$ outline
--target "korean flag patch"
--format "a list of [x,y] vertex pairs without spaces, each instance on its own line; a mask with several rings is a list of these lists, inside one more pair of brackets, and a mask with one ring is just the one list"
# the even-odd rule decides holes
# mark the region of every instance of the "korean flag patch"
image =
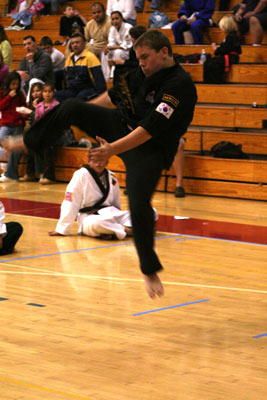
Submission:
[[162,102],[157,106],[156,111],[160,113],[165,117],[168,119],[169,119],[174,111],[174,110],[171,106],[166,103]]

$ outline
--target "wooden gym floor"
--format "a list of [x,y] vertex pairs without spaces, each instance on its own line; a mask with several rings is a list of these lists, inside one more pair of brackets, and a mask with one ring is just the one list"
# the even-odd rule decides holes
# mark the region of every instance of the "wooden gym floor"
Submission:
[[[0,258],[0,400],[263,400],[267,398],[266,380],[267,306],[266,266],[267,262],[267,204],[262,202],[190,196],[177,200],[170,194],[156,193],[154,203],[160,215],[156,246],[165,268],[161,275],[165,285],[165,297],[154,301],[148,298],[144,290],[134,248],[130,240],[119,242],[107,242],[79,236],[62,237],[48,237],[47,232],[54,229],[60,203],[63,197],[65,183],[42,187],[35,183],[2,183],[0,188],[1,198],[6,207],[7,221],[16,220],[24,225],[24,234],[17,246],[16,254]],[[123,195],[123,206],[127,207],[127,199]]]

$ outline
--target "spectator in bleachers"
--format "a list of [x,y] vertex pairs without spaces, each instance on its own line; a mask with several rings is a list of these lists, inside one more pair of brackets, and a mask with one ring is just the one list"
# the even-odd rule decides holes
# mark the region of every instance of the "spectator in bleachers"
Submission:
[[[145,0],[134,0],[135,10],[139,13],[143,12],[144,8],[144,6]],[[161,5],[161,0],[151,0],[150,8],[153,10],[159,10]]]
[[53,67],[51,57],[45,52],[37,46],[36,40],[33,36],[29,35],[24,37],[23,41],[23,45],[26,52],[25,56],[22,60],[19,67],[18,71],[24,83],[24,87],[28,90],[29,87],[33,78],[36,78],[46,83],[54,83],[54,78]]
[[120,11],[123,17],[124,21],[132,25],[136,25],[136,14],[134,0],[107,0],[107,12],[106,12],[108,16],[111,16],[112,12],[115,11]]
[[68,98],[72,97],[76,97],[84,100],[88,100],[100,94],[106,90],[106,85],[100,62],[96,56],[93,53],[86,49],[86,42],[84,36],[78,33],[72,36],[70,42],[72,53],[66,58],[64,73],[66,90],[57,91],[56,97],[59,101],[63,101]]
[[136,25],[129,30],[129,32],[132,42],[132,46],[129,51],[129,58],[126,60],[121,59],[117,59],[114,63],[115,66],[113,82],[113,86],[117,84],[122,84],[121,80],[120,78],[131,71],[139,67],[139,63],[136,57],[136,55],[133,47],[135,42],[142,34],[146,32],[146,27],[141,25]]
[[3,58],[4,64],[8,65],[9,68],[11,68],[12,62],[12,48],[5,31],[3,27],[3,26],[0,25],[0,50],[2,54]]
[[61,17],[60,22],[60,29],[59,33],[64,39],[66,45],[71,36],[79,30],[82,33],[87,22],[85,18],[80,14],[78,10],[76,10],[71,6],[66,6],[64,13],[64,16]]
[[86,41],[88,42],[87,46],[88,50],[92,52],[101,60],[101,53],[107,45],[108,41],[108,36],[111,25],[110,17],[106,15],[105,8],[103,4],[99,2],[93,3],[91,8],[92,10],[92,18],[87,24],[84,30]]
[[234,17],[238,24],[240,33],[241,35],[245,35],[249,30],[253,37],[253,45],[260,45],[262,42],[264,33],[267,29],[267,0],[246,0],[234,7]]
[[[23,132],[25,124],[25,117],[20,114],[17,110],[18,107],[22,107],[26,105],[26,100],[24,95],[21,89],[21,80],[20,75],[16,72],[12,72],[7,75],[1,95],[0,102],[0,110],[1,114],[0,125],[0,143],[5,140],[8,136],[21,136]],[[3,173],[0,178],[0,182],[6,182],[14,179],[13,175],[9,177],[6,173]],[[21,153],[19,150],[19,154]]]
[[[37,0],[27,0],[26,8],[23,8],[23,10],[18,12],[19,13],[11,13],[11,18],[15,21],[8,27],[4,29],[8,30],[21,30],[29,28],[32,24],[32,17],[39,14],[40,12],[44,7],[43,3],[41,1]],[[20,5],[23,6],[23,4]]]
[[239,55],[242,53],[240,41],[240,36],[238,30],[237,24],[232,16],[225,16],[220,20],[219,25],[220,29],[224,32],[225,38],[223,42],[217,46],[214,42],[212,46],[214,53],[214,57],[208,58],[204,64],[204,79],[205,83],[224,83],[226,79],[227,73],[230,69],[230,65],[239,63]]
[[178,20],[172,24],[172,29],[176,44],[184,44],[184,32],[190,32],[192,36],[193,42],[195,44],[201,44],[203,41],[203,33],[204,29],[210,26],[210,20],[214,11],[215,5],[215,0],[185,0],[181,6],[178,12]]
[[117,60],[127,60],[129,57],[129,51],[132,46],[132,41],[129,32],[132,27],[132,25],[128,23],[124,22],[122,14],[118,11],[113,11],[111,14],[111,21],[112,25],[109,32],[107,48],[104,51],[105,57],[102,58],[102,67],[106,78],[113,77],[114,69],[114,64],[116,64]]
[[64,73],[65,57],[65,55],[60,51],[54,47],[53,48],[53,43],[51,38],[47,36],[45,36],[41,38],[40,43],[40,47],[51,57],[53,68],[55,80],[55,86],[56,90],[60,90],[62,89]]
[[25,123],[25,120],[16,110],[17,107],[26,106],[26,100],[24,95],[21,89],[21,80],[20,75],[16,72],[11,72],[7,75],[1,95],[0,104],[0,110],[1,114],[0,123],[0,142],[7,136],[15,135],[20,135],[23,131]]
[[0,88],[2,87],[7,76],[9,71],[9,69],[8,65],[4,63],[4,61],[3,56],[1,50],[0,53]]

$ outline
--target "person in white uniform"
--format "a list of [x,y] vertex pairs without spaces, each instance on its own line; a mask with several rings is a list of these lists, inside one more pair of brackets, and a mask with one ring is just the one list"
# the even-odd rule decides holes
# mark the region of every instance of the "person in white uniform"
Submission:
[[23,232],[23,228],[21,224],[18,222],[6,222],[5,224],[5,209],[3,204],[0,200],[0,256],[10,254],[14,252],[14,249],[17,242],[21,236]]
[[122,211],[120,201],[120,193],[118,181],[113,173],[105,168],[106,166],[89,160],[88,164],[75,171],[71,180],[67,186],[64,199],[62,203],[60,217],[57,223],[55,231],[49,232],[50,236],[68,235],[73,224],[77,219],[78,225],[78,233],[92,237],[97,237],[105,239],[116,238],[120,240],[125,238],[127,234],[131,234],[131,221],[129,211]]

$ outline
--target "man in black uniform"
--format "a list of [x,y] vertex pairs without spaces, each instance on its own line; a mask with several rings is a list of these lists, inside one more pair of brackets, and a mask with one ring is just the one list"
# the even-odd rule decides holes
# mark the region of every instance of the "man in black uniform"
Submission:
[[[197,99],[195,87],[190,77],[180,66],[175,64],[169,40],[160,31],[150,30],[142,35],[135,44],[136,55],[141,68],[132,75],[126,76],[119,89],[115,89],[105,93],[88,103],[83,103],[75,99],[68,100],[49,113],[35,124],[24,136],[25,145],[33,150],[50,145],[55,141],[61,130],[73,125],[77,126],[93,137],[97,132],[103,137],[96,137],[102,147],[90,150],[90,155],[93,160],[103,163],[113,155],[119,154],[126,166],[127,176],[127,187],[135,244],[139,257],[141,270],[144,276],[147,291],[150,297],[163,296],[163,287],[157,272],[163,268],[154,249],[154,214],[151,204],[151,198],[161,175],[162,170],[170,167],[177,150],[179,139],[186,131],[193,117],[194,108]],[[115,103],[118,109],[111,109],[107,107]]]

